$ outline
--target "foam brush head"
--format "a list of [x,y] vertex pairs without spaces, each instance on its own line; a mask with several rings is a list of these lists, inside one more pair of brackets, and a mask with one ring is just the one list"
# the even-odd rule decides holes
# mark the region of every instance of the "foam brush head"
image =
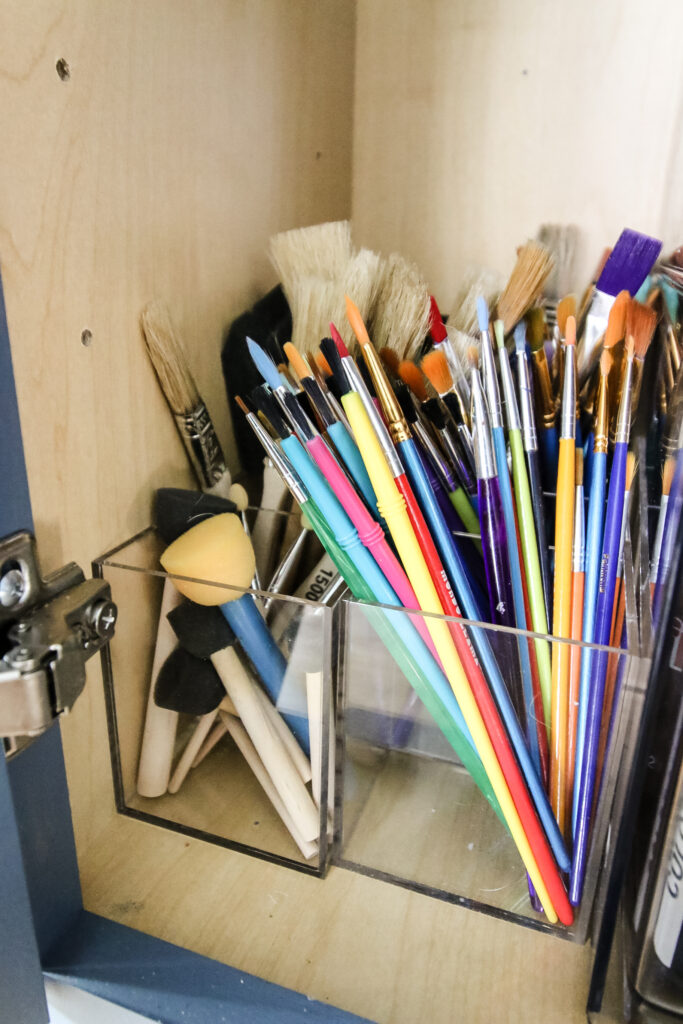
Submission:
[[154,685],[154,700],[157,706],[174,712],[196,716],[206,715],[217,709],[225,695],[225,689],[210,661],[203,660],[180,646],[171,653],[162,666]]
[[218,608],[201,606],[189,601],[184,601],[168,614],[167,618],[183,649],[196,659],[210,659],[211,655],[235,644],[235,637],[233,631]]
[[177,488],[159,488],[155,494],[153,508],[153,521],[158,533],[168,546],[187,530],[201,521],[219,514],[237,512],[234,501],[202,492]]
[[174,583],[179,592],[191,600],[203,605],[219,605],[240,597],[241,593],[197,581],[205,580],[242,590],[248,589],[254,574],[255,562],[253,547],[237,515],[229,513],[215,516],[202,521],[177,538],[161,555],[160,561],[164,569],[171,575],[191,579],[175,579]]

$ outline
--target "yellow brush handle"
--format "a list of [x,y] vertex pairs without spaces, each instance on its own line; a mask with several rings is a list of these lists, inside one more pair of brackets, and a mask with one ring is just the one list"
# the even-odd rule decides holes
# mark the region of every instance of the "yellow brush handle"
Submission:
[[[575,488],[575,443],[573,438],[560,438],[556,501],[554,596],[553,603],[553,632],[555,636],[569,638],[571,627],[571,573]],[[568,713],[570,646],[564,642],[553,645],[552,658],[550,781],[551,805],[561,830],[566,832],[567,757],[568,741]]]
[[[378,500],[378,509],[388,526],[405,569],[423,611],[443,615],[443,611],[426,563],[410,522],[403,498],[399,492],[359,395],[349,392],[341,399]],[[488,735],[446,622],[441,618],[426,618],[426,622],[448,679],[459,705],[519,853],[549,920],[554,923],[557,915],[538,867],[500,765]]]

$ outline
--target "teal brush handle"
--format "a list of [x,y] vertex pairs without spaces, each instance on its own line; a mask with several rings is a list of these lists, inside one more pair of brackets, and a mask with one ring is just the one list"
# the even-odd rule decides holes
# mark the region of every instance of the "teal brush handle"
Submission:
[[357,447],[343,423],[336,422],[327,427],[327,432],[349,472],[373,514],[377,519],[377,500],[365,466]]

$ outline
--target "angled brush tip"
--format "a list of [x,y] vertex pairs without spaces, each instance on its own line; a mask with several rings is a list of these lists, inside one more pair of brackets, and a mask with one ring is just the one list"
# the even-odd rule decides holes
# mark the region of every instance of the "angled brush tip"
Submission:
[[406,360],[399,363],[398,372],[402,380],[410,389],[420,402],[424,402],[428,399],[428,395],[423,374],[416,364],[410,360]]
[[575,346],[576,342],[576,322],[575,317],[570,315],[567,318],[565,330],[565,342],[567,346]]
[[425,356],[421,363],[421,368],[424,373],[437,392],[441,394],[450,390],[453,385],[451,374],[448,365],[446,357],[441,351],[432,351]]
[[633,299],[629,305],[627,313],[626,332],[629,339],[633,339],[635,357],[640,360],[644,359],[652,339],[657,322],[657,311]]
[[331,336],[339,354],[342,358],[350,356],[348,350],[339,332],[334,324],[331,321],[329,325]]
[[235,401],[238,406],[245,415],[249,415],[249,410],[245,403],[239,395],[235,395]]
[[430,294],[430,333],[436,345],[439,344],[445,340],[447,336],[447,332],[438,306],[434,297]]
[[477,297],[477,317],[480,331],[484,333],[488,331],[489,323],[489,314],[488,305],[485,298],[481,295]]

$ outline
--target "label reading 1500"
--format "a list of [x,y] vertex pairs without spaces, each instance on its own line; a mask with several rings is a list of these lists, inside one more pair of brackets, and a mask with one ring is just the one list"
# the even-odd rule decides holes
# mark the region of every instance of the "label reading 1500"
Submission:
[[323,570],[316,575],[313,582],[306,592],[305,596],[307,600],[315,601],[319,599],[328,587],[332,579],[336,578],[334,573],[328,570]]

